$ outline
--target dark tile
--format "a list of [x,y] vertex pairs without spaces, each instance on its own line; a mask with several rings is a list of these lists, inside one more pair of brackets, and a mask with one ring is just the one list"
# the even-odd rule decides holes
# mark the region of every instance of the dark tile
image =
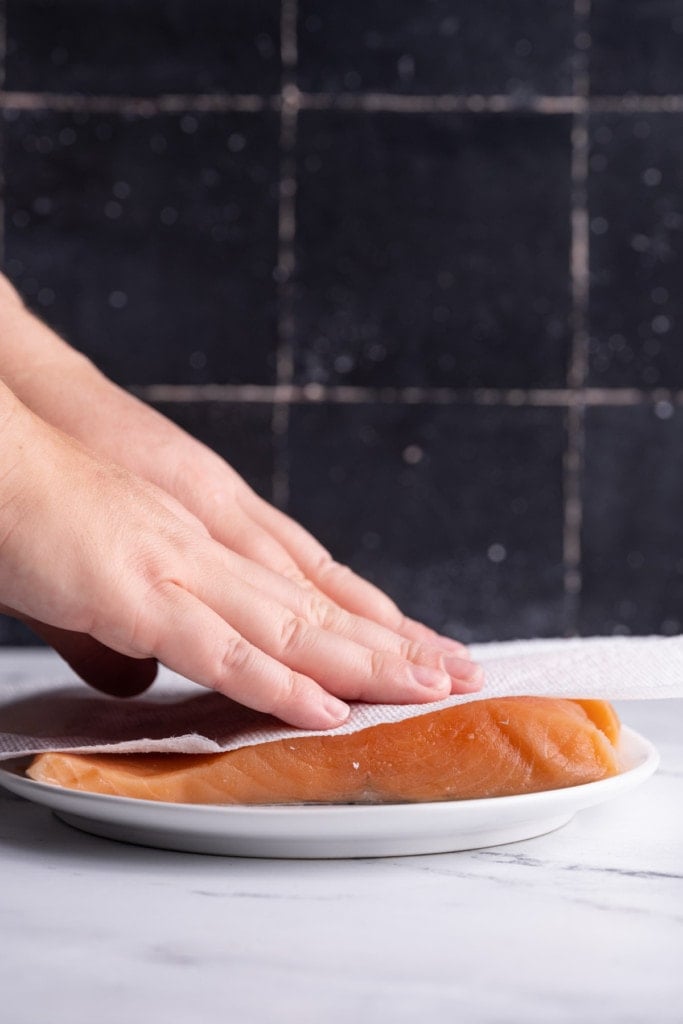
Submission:
[[17,620],[6,616],[0,615],[0,647],[11,646],[23,647],[30,646],[44,646],[43,641],[26,626]]
[[73,344],[89,354],[108,373],[125,384],[232,382],[270,383],[273,379],[276,338],[276,287],[272,276],[277,256],[277,115],[238,113],[129,118],[116,116],[45,112],[16,115],[6,123],[6,264],[9,275],[32,305]]
[[324,405],[292,408],[290,431],[290,513],[305,524],[341,559],[388,591],[409,613],[468,641],[563,633],[562,505],[563,412],[555,408],[393,405]]
[[316,91],[369,91],[413,93],[519,94],[521,99],[527,93],[565,94],[572,90],[573,8],[572,0],[490,0],[484,5],[465,0],[432,0],[416,4],[411,0],[347,0],[342,4],[327,3],[322,0],[299,0],[299,82],[302,89]]
[[681,185],[683,170],[683,115],[661,114],[644,116],[596,116],[592,118],[589,199],[591,222],[591,276],[590,309],[591,348],[589,383],[598,386],[683,387],[683,291],[680,284],[683,273],[683,195]]
[[272,500],[273,454],[272,422],[272,406],[264,403],[176,402],[155,403],[155,408],[188,432],[221,455],[264,498]]
[[583,524],[583,580],[581,632],[674,633],[683,631],[683,476],[680,471],[683,442],[683,411],[663,402],[654,407],[596,408],[587,410]]
[[663,95],[683,92],[683,0],[592,0],[590,22],[591,43],[590,62],[591,88],[594,95],[620,95],[626,93]]
[[266,94],[280,91],[279,0],[178,0],[155,2],[135,0],[7,0],[7,89],[64,93],[150,95],[162,93],[201,93],[219,91]]
[[299,131],[299,186],[297,196],[297,374],[298,380],[367,385],[548,386],[564,384],[569,345],[570,119],[563,117],[375,114],[339,112],[304,112]]

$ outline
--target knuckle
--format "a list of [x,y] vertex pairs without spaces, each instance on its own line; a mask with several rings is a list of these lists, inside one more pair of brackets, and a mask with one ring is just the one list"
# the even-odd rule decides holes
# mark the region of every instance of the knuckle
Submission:
[[399,641],[398,654],[406,661],[412,662],[423,661],[426,653],[424,647],[419,642],[403,639]]
[[389,668],[389,662],[394,660],[386,652],[380,651],[372,651],[370,655],[370,673],[373,681],[378,681],[383,680],[387,677]]
[[307,639],[310,634],[310,626],[306,619],[300,616],[294,615],[288,615],[282,621],[279,628],[279,646],[280,650],[283,654],[288,655],[298,651],[306,644]]
[[174,579],[183,567],[185,560],[181,557],[177,557],[175,550],[154,537],[147,543],[143,542],[131,563],[131,571],[140,581],[152,598],[166,596],[167,585],[170,579]]
[[323,630],[329,631],[333,631],[337,629],[339,624],[339,614],[336,608],[331,603],[316,592],[313,592],[308,595],[303,607],[303,617],[309,622]]
[[230,638],[224,646],[220,661],[220,676],[229,675],[246,670],[248,667],[253,655],[252,647],[246,639],[239,635]]
[[314,585],[300,568],[294,563],[288,563],[281,568],[280,572],[285,578],[306,590],[312,590]]

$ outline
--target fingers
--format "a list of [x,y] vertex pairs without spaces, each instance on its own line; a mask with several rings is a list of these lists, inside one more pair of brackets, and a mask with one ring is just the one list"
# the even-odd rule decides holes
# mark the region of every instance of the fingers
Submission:
[[[196,577],[184,584],[252,645],[293,670],[314,679],[330,692],[347,699],[403,703],[436,700],[450,694],[453,683],[446,664],[450,659],[432,651],[423,653],[421,660],[411,662],[400,653],[366,646],[345,636],[335,628],[345,615],[332,608],[332,620],[324,613],[322,623],[317,620],[317,598],[312,594],[301,604],[300,615],[280,602],[272,591],[257,587],[245,580],[245,571],[212,573],[208,558],[222,553],[221,545],[210,543],[206,555],[196,558]],[[458,689],[469,690],[479,687],[479,680],[470,675],[469,681],[460,679]],[[459,669],[473,670],[471,663],[459,661]],[[305,594],[296,586],[283,581],[298,595]],[[348,631],[353,632],[353,622],[349,622]],[[411,647],[410,654],[420,654]]]
[[383,652],[373,652],[342,637],[314,627],[236,577],[223,572],[211,581],[200,571],[195,595],[176,583],[168,582],[157,588],[147,602],[131,649],[150,653],[165,665],[250,707],[270,713],[296,726],[323,730],[342,723],[349,708],[335,698],[418,703],[439,699],[450,693],[450,679],[445,672],[421,666],[413,666],[394,655]]
[[139,635],[140,642],[148,644],[150,652],[163,664],[198,683],[218,691],[247,706],[273,715],[295,726],[310,729],[328,729],[341,724],[349,714],[349,708],[326,691],[312,679],[282,664],[253,645],[218,614],[196,597],[174,584],[170,584],[148,605],[146,622]]
[[[326,628],[373,650],[392,652],[404,660],[446,671],[453,679],[453,692],[465,692],[479,687],[482,677],[480,667],[469,664],[470,658],[467,648],[455,641],[444,642],[435,632],[405,617],[401,618],[404,628],[399,632],[380,625],[371,619],[346,613],[320,591],[313,587],[285,549],[268,533],[244,514],[236,520],[231,516],[225,539],[235,551],[285,578],[290,583],[298,583],[298,587],[281,587],[273,577],[253,582],[274,594],[293,611],[314,623],[319,619],[324,620]],[[306,614],[311,590],[319,595],[319,607],[315,615]],[[302,595],[301,587],[307,585],[309,590]],[[383,598],[381,591],[366,584]]]
[[426,666],[447,673],[451,681],[450,693],[465,693],[480,689],[483,682],[483,670],[469,658],[461,657],[460,652],[454,653],[449,649],[434,643],[426,643],[421,640],[410,640],[365,618],[350,614],[321,595],[313,594],[301,594],[295,610],[311,621],[372,651],[389,652],[403,660],[418,666]]
[[403,615],[398,607],[383,591],[333,560],[324,547],[299,524],[260,498],[252,491],[244,499],[249,514],[257,524],[279,542],[301,572],[326,595],[347,611],[368,618],[410,639],[431,643],[450,650],[461,658],[469,656],[465,645],[449,637],[444,637],[428,627]]
[[[481,687],[483,676],[481,668],[462,656],[463,650],[460,645],[454,647],[441,643],[436,634],[427,633],[428,638],[426,643],[420,631],[416,631],[418,638],[412,640],[367,618],[349,613],[311,586],[305,587],[232,551],[227,551],[215,543],[207,553],[203,565],[207,579],[215,570],[215,558],[220,558],[228,571],[248,583],[270,599],[274,599],[298,617],[328,633],[333,633],[375,652],[386,652],[397,656],[403,661],[445,672],[451,678],[451,692],[470,692]],[[383,701],[393,700],[388,696],[383,696]]]
[[23,621],[54,649],[85,682],[104,693],[121,698],[137,696],[151,686],[157,674],[156,660],[147,658],[141,659],[127,656],[111,649],[86,634],[72,632],[22,617]]
[[[402,662],[435,670],[440,673],[446,673],[450,680],[450,693],[469,692],[480,689],[483,681],[483,671],[478,665],[441,646],[408,639],[366,618],[351,614],[338,606],[314,589],[306,590],[287,581],[278,582],[277,587],[271,587],[271,593],[295,616],[329,636],[341,637],[364,649],[368,653],[374,652],[378,656],[385,653]],[[403,699],[386,695],[381,698],[386,701]]]

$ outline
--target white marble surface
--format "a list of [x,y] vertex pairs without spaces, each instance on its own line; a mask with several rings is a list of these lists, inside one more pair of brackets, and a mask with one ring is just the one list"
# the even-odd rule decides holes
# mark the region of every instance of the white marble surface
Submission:
[[[122,1020],[212,1024],[334,1024],[344,1022],[511,1024],[681,1022],[683,1010],[683,701],[620,704],[623,719],[657,743],[663,757],[659,774],[636,791],[578,817],[562,831],[536,840],[472,853],[377,860],[302,862],[228,859],[135,848],[75,832],[42,809],[0,792],[0,1020],[9,1024],[119,1024]],[[18,658],[1,654],[0,679],[9,672],[56,671],[45,655]]]

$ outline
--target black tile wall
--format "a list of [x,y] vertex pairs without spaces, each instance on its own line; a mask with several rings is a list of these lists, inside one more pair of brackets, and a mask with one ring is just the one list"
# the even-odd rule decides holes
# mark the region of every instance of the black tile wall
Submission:
[[683,317],[683,114],[594,115],[591,122],[591,147],[589,189],[592,282],[590,302],[591,352],[589,381],[596,386],[683,387],[683,348],[680,343]]
[[[33,308],[109,373],[219,452],[266,498],[282,502],[339,556],[386,588],[409,612],[465,639],[598,632],[680,631],[683,499],[677,471],[683,448],[683,235],[683,0],[523,0],[324,3],[314,0],[2,0],[7,35],[0,103],[4,267]],[[33,642],[27,630],[0,617],[0,644]],[[581,147],[588,127],[589,165]]]
[[140,96],[162,93],[204,93],[220,91],[266,95],[280,90],[279,0],[151,0],[6,0],[7,20],[6,86],[16,90]]
[[27,300],[75,345],[90,355],[108,373],[123,384],[273,382],[276,344],[276,287],[273,275],[277,248],[278,120],[272,113],[192,113],[135,118],[109,113],[5,112],[6,270]]
[[524,95],[530,93],[563,94],[571,91],[573,47],[573,0],[489,0],[484,4],[463,0],[428,0],[419,4],[408,0],[350,0],[342,4],[327,3],[322,0],[301,0],[299,7],[299,85],[304,90],[338,92],[368,91],[417,94],[467,93]]
[[552,409],[415,406],[365,404],[294,406],[290,426],[290,512],[325,542],[335,555],[386,589],[408,613],[466,640],[511,637],[524,633],[553,636],[563,631],[562,531],[563,527],[562,459],[565,442],[562,410]]
[[683,476],[680,471],[683,442],[683,411],[662,400],[654,406],[588,409],[587,418],[583,543],[584,565],[581,624],[585,631],[636,633],[679,633],[683,628]]
[[299,128],[299,182],[297,198],[297,380],[362,385],[492,387],[558,386],[564,384],[570,344],[569,241],[570,169],[570,119],[562,117],[407,114],[304,111]]
[[591,38],[590,70],[593,95],[652,94],[656,95],[679,94],[683,92],[683,0],[591,0],[590,30]]

